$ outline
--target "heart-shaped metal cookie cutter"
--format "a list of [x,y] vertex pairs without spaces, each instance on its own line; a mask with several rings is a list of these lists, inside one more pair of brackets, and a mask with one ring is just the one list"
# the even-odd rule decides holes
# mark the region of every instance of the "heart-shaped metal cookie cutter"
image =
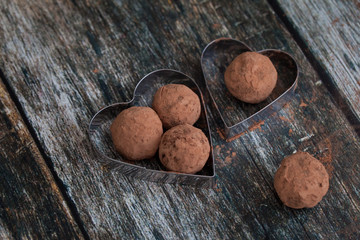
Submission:
[[[201,187],[212,187],[214,183],[215,170],[209,126],[203,96],[197,84],[188,76],[178,71],[169,69],[160,69],[152,72],[143,77],[139,82],[135,88],[132,100],[128,102],[116,103],[106,107],[96,113],[90,122],[89,127],[90,140],[99,154],[101,162],[108,164],[113,168],[126,175],[155,182],[166,183],[176,183]],[[211,146],[211,150],[209,158],[206,164],[202,170],[196,174],[187,174],[171,172],[166,171],[160,162],[158,156],[151,159],[140,161],[128,161],[124,159],[116,152],[111,139],[110,130],[110,125],[117,115],[123,110],[132,106],[146,106],[151,107],[153,97],[156,92],[162,85],[171,84],[184,84],[195,92],[200,97],[202,109],[199,120],[193,126],[201,129],[205,134],[209,140]]]
[[276,86],[271,95],[264,101],[258,104],[251,104],[245,103],[233,97],[227,89],[224,82],[224,74],[226,69],[235,58],[243,52],[252,51],[247,45],[240,41],[229,38],[220,38],[209,43],[203,51],[201,58],[201,64],[206,86],[210,94],[210,101],[209,105],[214,113],[218,113],[219,116],[214,118],[221,127],[220,131],[227,141],[233,140],[261,122],[274,112],[280,110],[291,98],[297,85],[298,73],[297,63],[291,55],[285,52],[279,50],[271,49],[262,50],[257,52],[270,58],[278,73],[278,78]]

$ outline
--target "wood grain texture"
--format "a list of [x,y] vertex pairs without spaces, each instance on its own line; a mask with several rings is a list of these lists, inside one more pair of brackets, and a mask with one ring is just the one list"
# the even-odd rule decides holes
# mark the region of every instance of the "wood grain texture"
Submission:
[[[267,3],[261,0],[232,2],[216,1],[122,1],[118,0],[70,1],[43,1],[5,0],[0,9],[0,66],[14,91],[48,156],[53,162],[55,171],[67,187],[67,192],[76,205],[87,232],[92,239],[126,238],[131,239],[259,239],[357,238],[359,234],[360,174],[358,158],[360,154],[359,138],[340,111],[333,103],[325,87],[290,35],[281,24]],[[210,114],[217,171],[217,186],[213,189],[196,189],[184,186],[162,185],[128,178],[114,171],[109,171],[98,163],[87,135],[87,126],[93,114],[103,106],[120,101],[130,100],[134,88],[138,80],[147,73],[158,68],[174,68],[193,76],[204,90],[200,62],[200,53],[209,41],[222,36],[237,38],[256,50],[267,48],[281,49],[294,55],[301,69],[298,91],[294,100],[278,114],[273,115],[253,130],[230,143],[226,143],[216,132],[215,115]],[[273,176],[283,157],[297,150],[307,150],[322,160],[331,174],[330,190],[323,201],[314,209],[294,210],[284,207],[276,195],[272,184]]]
[[360,44],[360,2],[357,0],[342,1],[338,0],[324,0],[316,1],[306,0],[296,1],[276,0],[285,14],[306,45],[307,48],[325,70],[340,93],[340,96],[345,99],[350,106],[350,108],[360,121]]
[[0,239],[83,239],[82,235],[69,210],[44,160],[41,155],[8,94],[2,82],[0,82],[0,164]]

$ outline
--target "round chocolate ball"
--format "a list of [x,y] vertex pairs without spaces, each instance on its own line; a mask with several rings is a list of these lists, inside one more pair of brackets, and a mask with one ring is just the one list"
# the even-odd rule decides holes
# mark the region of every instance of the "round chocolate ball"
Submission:
[[187,124],[183,125],[178,125],[172,128],[164,133],[160,143],[159,150],[159,155],[161,163],[169,170],[172,171],[184,173],[193,174],[199,171],[203,168],[209,157],[210,151],[210,147],[209,142],[207,138],[203,132],[199,129]]
[[254,52],[245,52],[236,57],[226,69],[224,77],[226,87],[232,95],[243,102],[255,104],[265,100],[271,93],[276,86],[277,78],[277,71],[269,58],[261,54]]
[[153,157],[156,153],[163,133],[162,122],[154,110],[148,107],[130,107],[119,114],[113,122],[110,128],[112,139],[116,150],[125,158],[129,160],[141,160]]
[[201,111],[200,99],[196,93],[186,86],[181,84],[168,84],[158,89],[153,99],[152,107],[156,111],[160,118],[165,128],[168,129],[177,125],[186,124],[193,125],[199,118]]
[[274,186],[277,193],[282,202],[287,206],[296,209],[313,207],[319,203],[327,192],[329,187],[329,176],[323,164],[311,155],[305,152],[298,152],[283,159],[280,166],[275,175],[274,182]]

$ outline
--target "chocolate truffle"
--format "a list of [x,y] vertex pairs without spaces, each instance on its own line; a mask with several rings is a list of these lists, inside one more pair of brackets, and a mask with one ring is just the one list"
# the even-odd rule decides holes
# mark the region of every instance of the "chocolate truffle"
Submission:
[[113,122],[110,128],[112,139],[116,150],[125,158],[129,160],[141,160],[151,158],[156,154],[163,132],[162,124],[160,119],[154,110],[148,107],[130,107],[119,114]]
[[207,138],[203,132],[199,129],[187,124],[184,125],[179,125],[172,128],[164,133],[160,143],[159,150],[159,155],[161,163],[169,170],[172,171],[184,173],[193,174],[201,170],[204,166],[208,159],[210,151],[210,147],[209,142]]
[[280,166],[275,175],[274,182],[274,186],[277,193],[282,202],[287,206],[296,209],[313,207],[319,203],[328,190],[329,186],[329,176],[323,164],[306,152],[298,152],[283,159]]
[[191,89],[184,85],[180,84],[169,84],[160,88],[156,93],[153,99],[152,107],[156,111],[160,118],[165,128],[168,129],[177,125],[184,124],[188,124],[193,125],[199,118],[201,111],[201,107],[199,97]]
[[255,104],[265,100],[271,93],[276,86],[277,78],[277,71],[269,58],[261,54],[254,52],[245,52],[236,57],[226,69],[224,77],[226,87],[232,95],[243,102]]

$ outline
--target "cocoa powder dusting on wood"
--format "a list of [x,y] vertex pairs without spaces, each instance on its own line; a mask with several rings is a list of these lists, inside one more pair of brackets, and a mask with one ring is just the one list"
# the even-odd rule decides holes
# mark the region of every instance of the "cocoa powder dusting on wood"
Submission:
[[239,138],[248,132],[249,131],[245,131],[237,135],[230,138],[226,139],[226,142],[230,142],[235,140]]
[[307,104],[301,99],[301,102],[299,106],[302,107],[306,107],[309,105]]
[[320,161],[325,167],[328,173],[330,178],[332,178],[333,174],[334,168],[332,164],[332,145],[329,138],[328,138],[321,142],[319,143],[318,147],[319,147],[321,152],[320,153],[318,158]]
[[251,132],[256,130],[259,129],[261,130],[261,126],[265,124],[264,120],[262,120],[260,121],[255,123],[248,128],[248,131]]
[[220,128],[216,128],[216,130],[221,139],[225,140],[225,137],[221,129]]

